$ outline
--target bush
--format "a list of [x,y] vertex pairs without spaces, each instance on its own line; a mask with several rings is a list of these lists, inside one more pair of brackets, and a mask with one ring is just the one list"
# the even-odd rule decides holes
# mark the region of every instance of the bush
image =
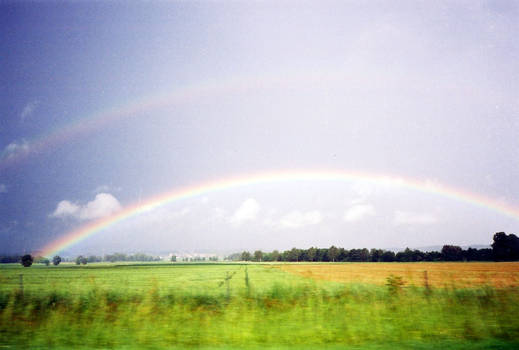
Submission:
[[390,275],[386,280],[386,285],[390,293],[394,294],[400,292],[405,283],[402,278],[401,276]]

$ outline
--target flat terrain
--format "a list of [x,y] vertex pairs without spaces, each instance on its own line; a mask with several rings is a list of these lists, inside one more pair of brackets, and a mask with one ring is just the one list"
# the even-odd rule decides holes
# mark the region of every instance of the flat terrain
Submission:
[[[229,280],[231,292],[237,293],[245,288],[243,278],[245,266],[254,277],[254,283],[257,288],[269,287],[272,281],[283,279],[286,283],[300,281],[304,278],[295,275],[291,275],[277,269],[264,268],[259,265],[255,265],[212,263],[203,264],[189,263],[184,264],[180,263],[172,264],[158,263],[140,264],[94,263],[83,266],[78,266],[74,264],[62,264],[57,267],[40,265],[27,268],[23,268],[18,265],[0,265],[0,291],[7,291],[19,288],[20,280],[19,274],[23,274],[23,285],[26,292],[40,293],[51,291],[60,291],[79,295],[90,289],[96,289],[130,294],[141,293],[152,288],[162,293],[195,294],[205,294],[216,295],[228,293],[226,287],[223,283],[228,276],[233,275]],[[240,271],[240,276],[234,276]]]
[[[101,264],[22,267],[18,265],[0,265],[0,348],[60,349],[193,349],[421,349],[519,349],[519,290],[517,286],[518,263],[430,263],[250,264],[156,264]],[[390,276],[401,277],[405,284],[390,283]],[[423,271],[428,271],[428,286],[424,284]]]
[[303,276],[308,278],[346,283],[354,283],[384,285],[389,275],[401,276],[407,285],[420,286],[428,285],[433,287],[446,288],[450,287],[467,288],[482,286],[491,286],[496,288],[513,287],[519,287],[519,262],[478,262],[456,263],[440,262],[436,263],[424,262],[422,263],[352,263],[324,264],[306,264],[302,263],[278,265],[281,270]]

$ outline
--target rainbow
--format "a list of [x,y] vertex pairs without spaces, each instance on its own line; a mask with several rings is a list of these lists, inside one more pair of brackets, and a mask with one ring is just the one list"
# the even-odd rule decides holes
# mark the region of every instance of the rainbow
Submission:
[[65,234],[61,237],[43,247],[38,251],[40,255],[49,257],[96,234],[128,219],[168,204],[190,198],[230,189],[272,183],[282,183],[308,181],[327,181],[344,182],[361,181],[383,186],[389,186],[400,187],[446,197],[473,205],[483,207],[513,218],[519,220],[519,208],[479,194],[429,181],[422,181],[417,179],[353,171],[331,170],[310,171],[306,170],[290,170],[286,171],[275,171],[231,177],[181,188],[177,188],[128,206],[115,214],[89,223]]
[[22,141],[25,147],[14,153],[0,152],[0,170],[16,165],[29,156],[41,153],[54,148],[68,141],[104,128],[120,120],[141,116],[143,112],[147,112],[168,106],[184,104],[209,97],[215,97],[236,93],[266,89],[291,88],[308,84],[315,86],[341,81],[348,78],[347,73],[337,71],[325,71],[311,72],[303,74],[295,73],[248,75],[235,76],[230,78],[217,80],[210,80],[178,86],[167,91],[128,101],[117,106],[106,108],[94,113],[78,118],[73,121],[50,130],[36,138]]
[[28,141],[24,141],[25,148],[13,154],[0,154],[0,169],[16,164],[31,155],[41,153],[82,135],[87,134],[103,128],[119,120],[134,117],[144,112],[170,105],[189,102],[192,99],[200,98],[206,95],[215,95],[218,93],[227,93],[235,89],[243,88],[240,84],[240,80],[229,80],[217,82],[207,82],[200,84],[182,86],[165,93],[160,93],[128,102],[116,107],[108,108],[80,118],[72,122],[55,128],[37,138]]

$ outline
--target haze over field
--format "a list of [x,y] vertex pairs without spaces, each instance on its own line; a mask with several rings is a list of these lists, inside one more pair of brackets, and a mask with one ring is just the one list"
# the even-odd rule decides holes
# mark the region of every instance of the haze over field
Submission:
[[[342,181],[298,181],[272,182],[203,193],[130,217],[68,248],[72,253],[120,251],[274,249],[315,246],[368,247],[418,247],[447,244],[489,244],[495,231],[518,233],[519,211],[519,3],[515,1],[418,2],[324,2],[309,3],[275,2],[242,3],[220,2],[202,3],[168,2],[157,3],[83,2],[68,4],[56,2],[1,2],[0,7],[2,62],[0,100],[0,252],[11,253],[36,250],[69,232],[165,192],[234,177],[244,178],[267,171],[280,172],[340,171],[393,176],[390,184],[359,178]],[[399,185],[413,178],[424,186],[442,184],[490,199],[516,211],[515,216],[440,194]]]

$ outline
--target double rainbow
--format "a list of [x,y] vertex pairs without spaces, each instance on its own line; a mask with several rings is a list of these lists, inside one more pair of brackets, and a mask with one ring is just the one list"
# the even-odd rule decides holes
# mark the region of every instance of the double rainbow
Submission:
[[235,188],[251,186],[259,184],[310,181],[346,182],[361,181],[377,185],[396,186],[441,196],[492,210],[513,218],[519,220],[519,208],[488,197],[461,189],[427,181],[386,175],[380,175],[354,171],[330,170],[313,171],[303,170],[289,170],[258,173],[226,178],[181,188],[177,188],[128,206],[115,214],[89,223],[65,234],[58,239],[48,244],[40,249],[40,254],[44,256],[51,256],[82,241],[87,238],[116,225],[130,218],[168,204],[186,199]]

